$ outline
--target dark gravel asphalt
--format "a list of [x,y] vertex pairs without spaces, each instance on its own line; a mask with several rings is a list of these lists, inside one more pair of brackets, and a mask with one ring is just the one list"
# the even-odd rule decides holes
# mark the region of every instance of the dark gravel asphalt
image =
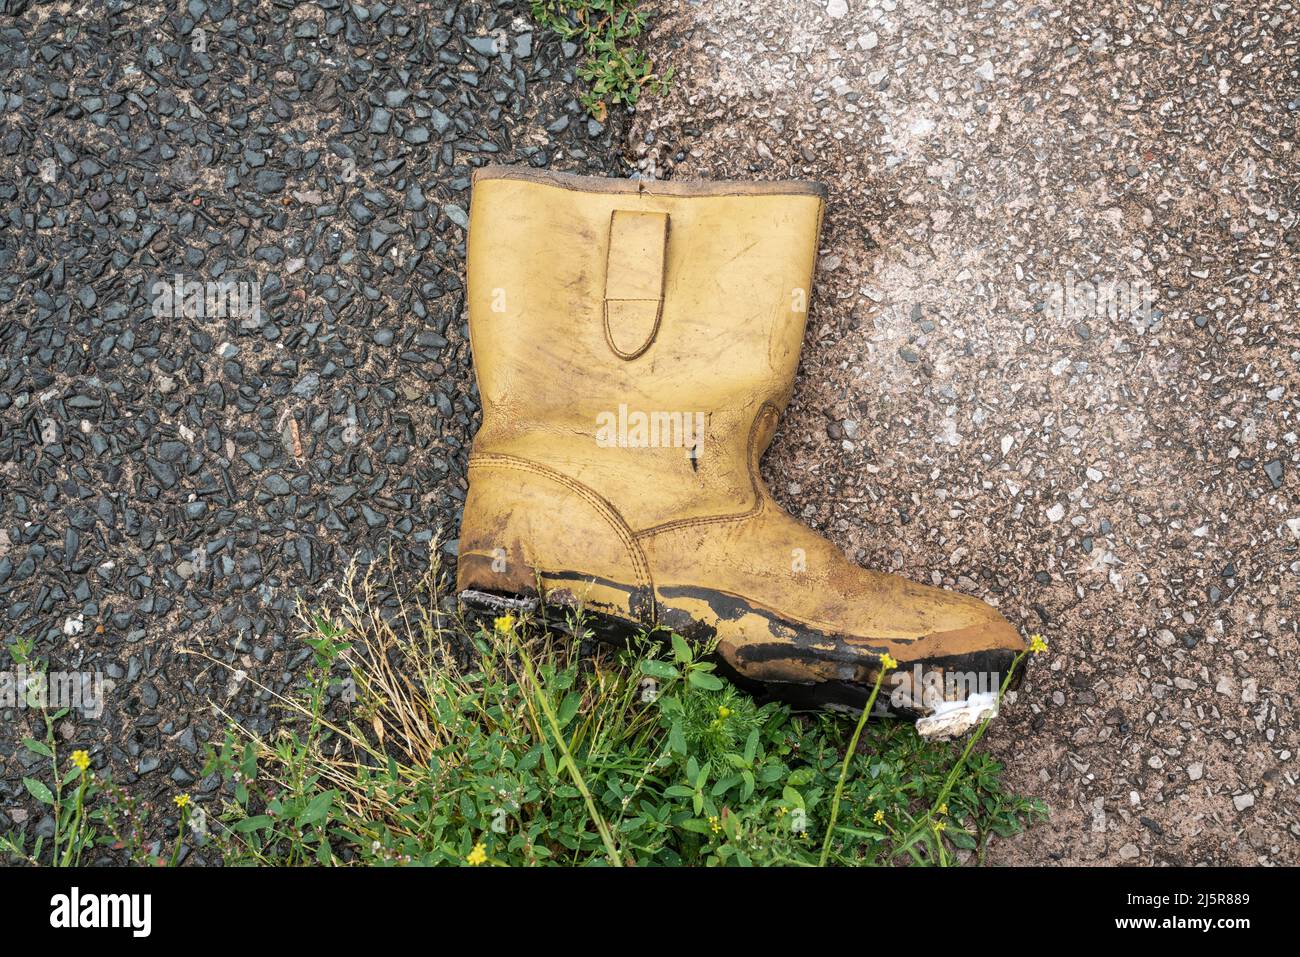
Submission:
[[[176,792],[210,797],[219,782],[200,778],[203,743],[222,730],[213,703],[263,732],[275,718],[266,696],[180,649],[197,647],[277,690],[294,685],[308,652],[293,638],[295,602],[330,590],[351,558],[370,562],[395,543],[405,565],[422,568],[435,529],[454,534],[465,489],[465,461],[478,414],[463,314],[463,256],[471,171],[488,162],[525,163],[575,172],[613,172],[621,136],[590,118],[577,101],[574,51],[532,27],[526,4],[240,2],[40,4],[0,0],[0,408],[0,603],[6,641],[29,638],[54,671],[98,672],[113,683],[98,718],[75,712],[58,725],[58,736],[155,808],[165,831]],[[53,824],[26,796],[20,780],[37,760],[18,742],[43,733],[39,711],[0,707],[0,831],[17,825],[48,834]],[[208,294],[201,307],[171,308],[166,291],[179,277]],[[244,308],[216,309],[224,292],[244,293]]]

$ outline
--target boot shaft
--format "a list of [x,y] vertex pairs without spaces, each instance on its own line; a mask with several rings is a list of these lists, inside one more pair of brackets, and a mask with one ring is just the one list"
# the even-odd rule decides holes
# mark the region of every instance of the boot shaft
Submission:
[[804,183],[740,184],[675,184],[601,179],[492,167],[475,175],[468,245],[468,308],[473,354],[484,414],[474,451],[510,455],[553,466],[607,495],[633,527],[743,507],[753,499],[751,462],[761,453],[792,388],[805,326],[823,202],[822,187]]

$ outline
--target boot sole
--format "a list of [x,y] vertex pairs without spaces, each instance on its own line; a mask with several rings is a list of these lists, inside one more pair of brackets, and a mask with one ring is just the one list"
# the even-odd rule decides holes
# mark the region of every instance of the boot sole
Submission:
[[[712,656],[718,674],[762,702],[769,700],[782,701],[798,709],[839,711],[844,713],[861,714],[871,690],[843,682],[832,681],[814,685],[793,684],[776,686],[755,681],[738,672],[718,656]],[[965,700],[946,702],[931,712],[885,703],[883,690],[875,708],[881,717],[891,717],[914,722],[919,735],[925,739],[946,740],[963,735],[988,718],[995,718],[999,712],[997,692],[973,692]],[[505,594],[468,588],[459,593],[458,600],[467,617],[484,623],[491,629],[495,618],[507,615],[538,617],[550,629],[576,637],[571,618],[572,606],[544,602],[535,597]],[[588,610],[582,615],[583,628],[599,641],[625,648],[647,627],[607,613]]]
[[[476,589],[463,589],[458,596],[458,601],[468,618],[484,622],[491,627],[495,618],[508,614],[533,616],[540,619],[549,629],[576,636],[570,618],[571,606],[541,602],[537,597],[510,595]],[[588,610],[582,616],[583,625],[597,640],[618,646],[627,646],[645,627],[605,613]]]
[[473,589],[466,589],[459,594],[458,601],[465,608],[470,611],[473,616],[481,619],[487,616],[499,617],[508,614],[531,614],[537,610],[539,603],[537,598],[514,597]]

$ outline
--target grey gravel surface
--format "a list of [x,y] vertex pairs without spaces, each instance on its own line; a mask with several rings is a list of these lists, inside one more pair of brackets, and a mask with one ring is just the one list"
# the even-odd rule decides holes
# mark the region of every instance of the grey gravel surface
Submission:
[[[1043,796],[1054,810],[1049,823],[992,851],[995,863],[1300,863],[1300,745],[1296,589],[1300,563],[1299,322],[1296,300],[1300,17],[1294,3],[961,3],[891,0],[667,0],[647,45],[657,69],[676,68],[673,93],[636,117],[628,151],[645,176],[821,179],[831,189],[816,290],[795,398],[763,469],[778,498],[862,563],[978,595],[1051,644],[989,740],[1019,790]],[[1146,289],[1151,308],[1129,308],[1129,293]]]
[[[163,834],[173,829],[171,798],[182,789],[206,801],[219,781],[201,776],[203,744],[222,729],[214,704],[261,733],[277,714],[254,680],[280,692],[298,682],[308,650],[295,640],[295,602],[329,592],[352,558],[366,564],[394,549],[413,575],[426,566],[430,538],[442,528],[451,555],[464,494],[466,456],[478,416],[463,310],[463,256],[471,170],[490,161],[611,173],[622,137],[580,108],[573,49],[534,29],[525,3],[232,2],[49,4],[4,0],[0,37],[0,597],[6,642],[26,637],[54,671],[98,673],[111,683],[99,715],[75,711],[57,725],[65,752],[80,747],[153,810]],[[44,735],[39,712],[0,708],[0,825],[48,834],[52,826],[19,783],[38,761],[18,741]],[[207,294],[167,298],[178,277]],[[197,649],[231,668],[208,663],[182,650]]]

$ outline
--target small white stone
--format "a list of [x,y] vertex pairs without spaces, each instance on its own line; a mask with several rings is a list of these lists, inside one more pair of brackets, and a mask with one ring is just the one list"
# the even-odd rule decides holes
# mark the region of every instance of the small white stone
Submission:
[[1258,698],[1258,683],[1256,679],[1250,678],[1242,681],[1241,699],[1242,703],[1251,704],[1257,702]]
[[1140,854],[1139,848],[1134,844],[1130,842],[1123,845],[1120,849],[1119,854],[1122,859],[1129,860],[1136,859]]
[[1009,435],[1004,435],[1001,440],[1001,449],[1004,457],[1007,455],[1014,443],[1014,439]]
[[1238,812],[1242,812],[1254,805],[1255,799],[1252,793],[1249,792],[1233,796],[1233,802],[1234,806]]
[[866,50],[874,49],[878,43],[878,37],[876,31],[871,31],[858,39],[858,44],[861,49]]
[[847,0],[829,0],[826,7],[827,15],[833,19],[840,19],[847,15],[848,11],[848,7]]
[[1204,766],[1202,762],[1197,762],[1190,765],[1186,768],[1190,780],[1195,781],[1199,780],[1203,777],[1204,771]]
[[992,82],[994,78],[994,68],[990,61],[985,60],[976,70],[976,75],[981,79],[987,82]]
[[1050,522],[1058,522],[1065,516],[1065,508],[1062,504],[1058,502],[1046,510],[1046,515]]

